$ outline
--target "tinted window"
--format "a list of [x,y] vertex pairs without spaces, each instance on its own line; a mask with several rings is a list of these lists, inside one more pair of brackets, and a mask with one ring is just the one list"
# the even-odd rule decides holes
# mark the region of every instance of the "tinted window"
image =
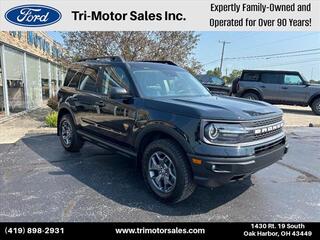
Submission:
[[269,73],[262,73],[261,76],[261,81],[264,83],[275,84],[279,84],[283,83],[283,74]]
[[67,72],[64,83],[64,86],[68,86],[71,80],[74,76],[76,72],[75,70],[71,69],[70,68]]
[[80,81],[82,76],[82,72],[77,72],[72,79],[68,86],[71,87],[78,88],[79,84]]
[[293,85],[302,85],[303,83],[303,82],[299,75],[294,75],[286,74],[284,78],[284,84]]
[[125,71],[121,67],[115,66],[107,66],[103,71],[101,78],[101,81],[99,81],[98,88],[98,92],[100,93],[109,95],[112,87],[120,87],[124,88],[129,92],[130,92],[129,81],[128,77]]
[[259,73],[244,73],[242,79],[244,81],[259,81]]
[[81,90],[89,91],[94,92],[98,92],[98,87],[97,83],[98,75],[98,69],[90,68],[86,68],[86,69],[82,77],[81,78],[81,82],[79,88]]

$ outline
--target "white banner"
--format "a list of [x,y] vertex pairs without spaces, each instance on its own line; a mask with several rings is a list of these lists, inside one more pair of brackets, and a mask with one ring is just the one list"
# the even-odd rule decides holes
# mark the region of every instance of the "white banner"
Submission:
[[221,0],[167,1],[73,1],[69,0],[59,1],[31,1],[35,5],[30,5],[30,1],[10,1],[0,0],[1,15],[0,20],[0,30],[18,30],[73,31],[78,30],[107,31],[126,30],[130,31],[159,30],[186,31],[184,30],[209,31],[320,31],[320,0],[314,0],[232,0]]

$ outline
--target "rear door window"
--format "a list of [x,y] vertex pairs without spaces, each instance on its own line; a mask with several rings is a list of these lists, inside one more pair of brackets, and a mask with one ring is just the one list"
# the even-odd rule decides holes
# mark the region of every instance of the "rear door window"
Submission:
[[282,84],[283,82],[284,75],[283,74],[273,73],[262,73],[261,76],[261,82],[269,84]]
[[97,82],[98,76],[98,68],[91,68],[87,67],[81,78],[81,82],[79,86],[80,91],[81,90],[93,92],[98,92]]
[[244,73],[242,79],[244,81],[259,81],[260,75],[259,73]]

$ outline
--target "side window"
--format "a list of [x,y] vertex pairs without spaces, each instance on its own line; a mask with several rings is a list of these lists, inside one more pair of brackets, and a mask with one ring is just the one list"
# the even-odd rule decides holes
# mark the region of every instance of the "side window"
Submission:
[[76,73],[76,71],[72,69],[68,69],[64,82],[64,86],[68,86],[71,81],[71,80],[74,76]]
[[243,77],[242,78],[243,81],[259,81],[259,73],[244,73]]
[[283,76],[284,78],[283,74],[271,73],[262,73],[261,76],[261,80],[263,83],[272,84],[282,84],[283,82]]
[[98,87],[97,83],[98,75],[98,69],[92,68],[86,68],[86,69],[82,77],[81,78],[81,82],[79,88],[81,90],[94,92],[98,92]]
[[98,92],[104,94],[109,95],[112,87],[120,87],[125,88],[129,93],[130,89],[129,84],[129,80],[127,75],[123,68],[122,68],[118,66],[108,66],[103,69],[102,75],[101,73],[101,78],[98,85]]
[[291,85],[303,85],[303,82],[299,75],[294,75],[286,74],[284,78],[284,84]]
[[79,84],[80,80],[81,82],[82,74],[82,70],[79,70],[74,76],[68,86],[70,87],[77,88],[78,88]]

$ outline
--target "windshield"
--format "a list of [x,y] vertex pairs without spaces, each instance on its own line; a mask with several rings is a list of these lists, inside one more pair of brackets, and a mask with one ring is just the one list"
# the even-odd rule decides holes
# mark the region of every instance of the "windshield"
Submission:
[[215,85],[223,86],[221,85],[224,85],[224,81],[222,79],[215,77],[210,77],[210,80],[207,82]]
[[210,94],[204,86],[188,72],[180,68],[164,64],[144,63],[130,63],[131,68],[134,78],[136,84],[141,94],[145,97],[176,97],[183,96],[187,97],[194,96],[209,96]]

